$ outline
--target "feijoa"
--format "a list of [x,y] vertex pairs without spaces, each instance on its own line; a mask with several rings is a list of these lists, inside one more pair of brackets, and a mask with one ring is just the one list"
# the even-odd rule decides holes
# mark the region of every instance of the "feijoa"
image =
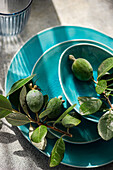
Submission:
[[93,76],[93,69],[90,63],[85,59],[81,58],[75,59],[74,56],[70,55],[69,58],[70,59],[74,61],[72,65],[72,70],[74,74],[74,76],[78,79],[82,81],[86,81],[90,80]]
[[46,108],[46,109],[50,109],[51,110],[49,114],[48,113],[48,118],[52,119],[57,117],[61,114],[63,106],[62,104],[62,100],[58,98],[52,98],[49,102]]
[[33,89],[31,90],[27,93],[26,98],[27,104],[31,111],[36,113],[37,112],[40,110],[43,105],[43,94],[38,90]]

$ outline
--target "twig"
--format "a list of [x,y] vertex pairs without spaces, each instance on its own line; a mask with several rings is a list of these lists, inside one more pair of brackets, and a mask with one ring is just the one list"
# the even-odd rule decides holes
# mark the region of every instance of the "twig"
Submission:
[[66,132],[61,130],[62,129],[58,129],[55,127],[51,126],[44,123],[39,123],[39,125],[44,125],[49,128],[61,133],[65,134],[67,136],[72,137],[72,134]]
[[49,125],[42,122],[39,122],[31,118],[28,119],[32,122],[35,123],[36,123],[40,126],[41,125],[45,125],[45,126],[58,132],[61,133],[65,134],[67,136],[72,137],[72,134],[66,132],[60,129],[58,129],[55,127]]
[[108,103],[111,108],[112,110],[113,108],[113,107],[109,99],[106,95],[105,92],[103,92],[104,96],[106,99]]

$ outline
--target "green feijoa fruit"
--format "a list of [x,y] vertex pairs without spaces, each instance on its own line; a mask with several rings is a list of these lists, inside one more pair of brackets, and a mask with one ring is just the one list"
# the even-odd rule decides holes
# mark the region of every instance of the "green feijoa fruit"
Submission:
[[72,65],[72,70],[76,78],[82,81],[86,81],[90,80],[93,76],[93,69],[91,65],[87,60],[82,58],[77,58],[79,59],[75,59]]
[[38,90],[32,89],[34,90],[31,90],[27,93],[26,98],[27,104],[31,111],[36,113],[37,112],[40,110],[43,105],[43,97],[42,93]]
[[61,114],[63,106],[62,104],[62,100],[58,98],[52,98],[49,102],[46,108],[46,109],[50,109],[50,113],[48,114],[48,118],[53,119],[51,118],[56,118],[57,117]]

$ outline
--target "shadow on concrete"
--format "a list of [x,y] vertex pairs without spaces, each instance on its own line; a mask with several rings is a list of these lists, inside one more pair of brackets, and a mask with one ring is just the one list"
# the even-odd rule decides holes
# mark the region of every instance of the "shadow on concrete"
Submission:
[[34,0],[32,4],[31,13],[29,20],[25,28],[21,34],[22,39],[26,41],[26,37],[28,38],[32,36],[40,31],[45,29],[51,27],[58,25],[62,25],[61,24],[56,11],[52,2],[52,0]]

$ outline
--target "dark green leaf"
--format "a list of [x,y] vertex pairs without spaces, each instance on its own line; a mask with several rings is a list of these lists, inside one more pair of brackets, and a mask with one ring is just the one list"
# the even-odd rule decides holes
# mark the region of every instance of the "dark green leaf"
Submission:
[[98,79],[100,80],[106,80],[107,81],[109,79],[113,78],[113,75],[108,72],[107,72]]
[[7,116],[6,115],[6,119],[11,125],[16,126],[20,126],[25,124],[30,123],[30,120],[27,118],[28,117],[23,114],[18,112],[16,113],[17,112],[13,113],[12,113]]
[[53,109],[47,109],[43,111],[39,116],[40,119],[50,114],[52,110]]
[[107,87],[107,83],[106,80],[99,80],[96,86],[96,88],[95,88],[97,93],[100,94],[104,92]]
[[109,107],[108,107],[107,103],[103,102],[102,103],[102,104],[99,110],[100,112],[104,112],[108,110]]
[[80,107],[80,114],[83,115],[89,115],[94,113],[98,111],[100,108],[102,104],[102,101],[99,99],[92,99],[89,101],[87,101],[83,103]]
[[31,136],[31,140],[36,143],[40,143],[45,137],[47,133],[47,127],[43,125],[40,126],[34,130],[33,134]]
[[27,90],[25,86],[23,86],[21,90],[19,98],[20,100],[20,104],[24,112],[27,114],[28,112],[26,101]]
[[19,104],[20,104],[19,100],[19,96],[20,92],[21,89],[20,89],[16,91],[10,95],[9,96],[9,100],[13,106],[13,107],[18,108]]
[[44,95],[43,97],[44,99],[44,103],[43,107],[44,109],[47,105],[48,101],[49,98],[48,95]]
[[12,107],[10,101],[5,97],[1,95],[0,96],[0,119],[6,116],[12,112]]
[[106,76],[106,81],[108,82],[113,80],[113,74],[109,74],[111,75]]
[[111,114],[109,110],[108,112],[107,112],[103,115],[102,116],[99,121],[98,126],[98,132],[101,137],[105,140],[106,140],[106,141],[111,139],[112,137],[113,139],[113,131],[109,130],[113,128],[112,123],[113,119],[113,115],[111,118]]
[[55,139],[57,137],[55,136],[50,132],[48,130],[46,137],[49,139]]
[[76,126],[81,123],[81,120],[77,118],[79,117],[69,115],[68,113],[62,120],[62,125],[67,128],[67,127],[71,128],[70,127]]
[[62,138],[61,138],[57,140],[52,151],[50,159],[50,165],[48,166],[53,167],[54,167],[58,165],[59,165],[59,164],[62,160],[64,156],[65,148],[65,144]]
[[11,88],[12,89],[8,92],[7,96],[11,95],[13,93],[17,90],[19,89],[31,80],[35,75],[32,75],[28,77],[17,81],[18,82],[15,82]]
[[54,123],[54,125],[59,122],[61,121],[59,120],[62,120],[68,113],[72,111],[72,109],[77,105],[75,104],[71,106],[58,118]]
[[109,57],[111,58],[108,58],[101,63],[98,69],[98,79],[102,76],[112,68],[113,68],[113,57]]

